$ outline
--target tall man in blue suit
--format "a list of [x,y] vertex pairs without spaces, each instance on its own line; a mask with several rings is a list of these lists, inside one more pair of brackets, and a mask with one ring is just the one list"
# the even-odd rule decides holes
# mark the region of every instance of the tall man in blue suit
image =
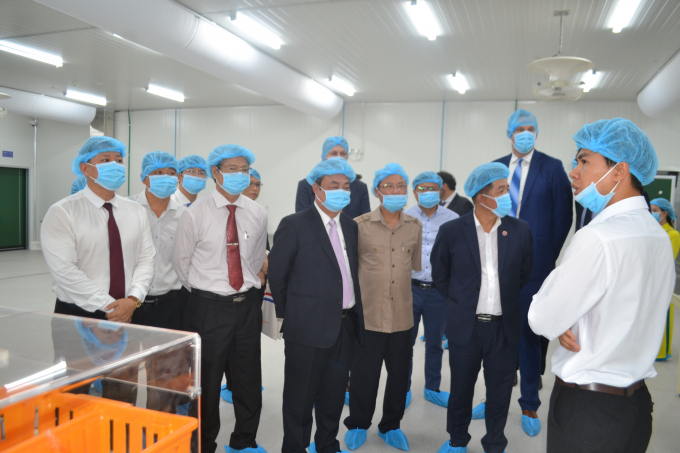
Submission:
[[[351,196],[349,204],[343,209],[342,213],[352,218],[371,212],[369,196],[366,183],[360,181],[361,176],[357,175],[350,185]],[[334,158],[343,158],[346,162],[348,158],[349,148],[348,143],[344,137],[336,136],[325,139],[322,150],[322,161]],[[315,199],[315,195],[310,185],[305,178],[298,183],[295,207],[295,212],[299,212],[308,208],[313,205]]]
[[[277,317],[283,318],[282,332],[285,344],[285,358],[283,404],[283,419],[284,431],[282,453],[305,453],[309,445],[309,453],[336,453],[341,451],[337,437],[350,367],[354,358],[355,340],[363,345],[364,323],[358,272],[358,227],[355,221],[341,212],[349,202],[351,182],[355,180],[355,173],[344,159],[330,159],[318,163],[307,177],[308,184],[313,187],[316,202],[306,209],[283,219],[277,229],[269,259],[268,277],[276,308]],[[317,428],[314,438],[315,442],[310,446],[313,406]]]
[[509,118],[506,132],[512,143],[512,153],[496,161],[505,164],[509,169],[508,183],[512,205],[510,216],[528,221],[534,240],[533,246],[534,256],[530,282],[522,289],[522,334],[519,349],[519,364],[521,380],[521,397],[519,401],[522,411],[522,427],[527,434],[534,436],[540,431],[541,425],[536,412],[541,404],[538,393],[541,382],[542,339],[532,331],[528,324],[527,316],[533,296],[537,293],[545,279],[555,267],[556,262],[571,227],[573,198],[571,186],[561,161],[536,150],[534,144],[538,131],[537,119],[531,112],[521,109],[514,112]]
[[433,285],[447,301],[446,333],[449,341],[449,360],[451,372],[451,388],[447,416],[447,430],[451,438],[440,448],[439,453],[465,453],[471,437],[468,430],[471,419],[474,388],[483,361],[486,389],[486,434],[481,440],[485,453],[502,453],[508,442],[504,433],[516,367],[522,314],[521,290],[530,280],[533,257],[532,234],[527,222],[507,215],[512,207],[507,180],[508,168],[501,163],[488,163],[474,169],[464,184],[465,194],[474,201],[474,211],[440,226],[431,256]]

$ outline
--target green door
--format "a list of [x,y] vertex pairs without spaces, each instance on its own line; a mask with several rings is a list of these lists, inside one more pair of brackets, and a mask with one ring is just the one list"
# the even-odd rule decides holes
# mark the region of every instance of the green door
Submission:
[[27,211],[26,206],[26,186],[27,178],[25,169],[0,167],[0,209],[0,251],[11,249],[23,249],[27,248],[26,239]]

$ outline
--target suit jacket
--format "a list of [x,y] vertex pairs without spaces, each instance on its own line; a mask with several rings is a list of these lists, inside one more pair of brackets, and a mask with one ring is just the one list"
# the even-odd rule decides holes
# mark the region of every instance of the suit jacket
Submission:
[[[534,261],[531,279],[543,281],[555,267],[555,264],[570,230],[573,219],[573,193],[562,162],[535,149],[525,183],[520,210],[520,218],[528,222],[533,236]],[[495,161],[509,166],[511,154]]]
[[[482,276],[479,246],[473,211],[459,218],[445,223],[441,226],[437,235],[431,256],[433,285],[447,301],[447,339],[457,346],[466,346],[472,335],[478,305]],[[530,279],[533,259],[533,240],[530,228],[526,221],[505,216],[497,230],[498,252],[498,269],[503,326],[505,335],[509,344],[514,346],[519,344],[522,309],[520,292]]]
[[[349,205],[343,209],[342,213],[353,219],[371,211],[367,185],[363,182],[357,179],[350,184],[351,193]],[[295,211],[299,212],[313,205],[315,197],[312,187],[304,178],[298,184],[295,207]]]
[[472,202],[468,199],[464,197],[460,196],[456,193],[450,204],[446,207],[460,216],[462,216],[473,210],[474,206]]
[[[328,348],[334,345],[340,332],[342,317],[343,288],[341,271],[327,232],[316,207],[312,205],[306,209],[282,219],[274,236],[273,246],[269,256],[268,278],[271,291],[275,303],[277,317],[283,318],[282,331],[285,340],[306,346],[320,348]],[[353,219],[341,213],[337,218],[342,229],[354,287],[355,305],[349,314],[354,322],[355,332],[359,343],[363,344],[364,322],[358,271],[358,225]]]

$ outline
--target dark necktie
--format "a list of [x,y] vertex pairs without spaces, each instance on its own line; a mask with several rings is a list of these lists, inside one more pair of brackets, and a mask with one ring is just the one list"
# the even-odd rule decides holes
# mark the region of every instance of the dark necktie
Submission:
[[228,205],[227,207],[230,213],[227,225],[227,258],[229,282],[230,286],[238,292],[243,285],[244,281],[241,264],[239,241],[235,217],[236,205]]
[[110,258],[109,256],[110,272],[110,282],[109,295],[117,300],[125,298],[125,280],[124,265],[121,238],[117,224],[113,214],[113,207],[111,203],[104,203],[104,207],[109,213],[108,226]]
[[446,203],[446,201],[442,201],[438,204],[441,206],[444,206]]

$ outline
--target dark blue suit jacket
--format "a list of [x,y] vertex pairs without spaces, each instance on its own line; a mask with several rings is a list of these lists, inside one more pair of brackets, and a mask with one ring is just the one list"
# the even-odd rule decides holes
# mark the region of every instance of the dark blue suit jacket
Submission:
[[[529,224],[533,237],[534,258],[531,279],[543,281],[555,267],[556,262],[571,227],[573,219],[573,193],[562,162],[541,152],[534,150],[523,192],[519,218],[526,220]],[[509,166],[511,154],[495,161]]]
[[[349,205],[343,209],[342,213],[353,219],[371,211],[367,185],[363,182],[357,179],[350,184],[351,197]],[[304,178],[298,184],[295,207],[295,212],[299,212],[310,207],[314,203],[315,197],[312,187]]]
[[[463,216],[445,223],[441,226],[436,238],[431,257],[433,283],[435,287],[447,301],[447,312],[446,329],[447,339],[455,345],[464,347],[470,341],[474,327],[482,277],[479,246],[473,211]],[[498,269],[503,326],[506,339],[511,346],[519,345],[522,308],[520,292],[530,279],[533,259],[532,236],[529,226],[525,221],[511,217],[504,217],[497,230],[498,252]]]
[[[331,348],[341,332],[343,289],[341,271],[327,232],[317,209],[313,205],[302,211],[282,219],[274,236],[273,246],[269,256],[268,278],[271,291],[275,304],[277,317],[283,318],[282,332],[285,340],[306,346],[320,348]],[[349,314],[354,322],[355,332],[358,342],[363,345],[363,311],[358,273],[358,225],[353,219],[341,213],[338,217],[344,238],[354,287],[355,305]]]

